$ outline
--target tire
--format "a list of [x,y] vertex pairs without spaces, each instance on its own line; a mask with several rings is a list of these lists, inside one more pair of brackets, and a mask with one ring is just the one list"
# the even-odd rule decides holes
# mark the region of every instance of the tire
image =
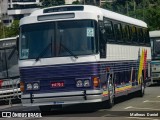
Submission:
[[109,96],[108,100],[107,100],[103,102],[102,101],[103,107],[103,108],[107,108],[108,109],[113,107],[114,105],[114,100],[115,98],[114,93],[115,89],[114,91],[114,87],[113,84],[111,89],[108,88],[108,98]]
[[145,93],[145,84],[142,76],[141,81],[141,88],[137,93],[137,97],[143,97]]
[[114,91],[112,90],[111,92],[110,90],[108,96],[109,98],[107,102],[107,106],[108,108],[112,108],[114,105]]

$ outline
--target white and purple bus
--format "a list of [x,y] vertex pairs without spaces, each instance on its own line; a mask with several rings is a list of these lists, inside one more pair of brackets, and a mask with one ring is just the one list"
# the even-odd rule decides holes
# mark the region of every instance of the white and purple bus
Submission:
[[19,62],[21,82],[20,86],[22,93],[22,102],[24,106],[39,106],[42,111],[51,111],[52,106],[61,105],[85,103],[97,103],[101,102],[105,105],[111,107],[113,106],[115,98],[124,95],[128,95],[129,93],[136,92],[138,96],[143,96],[145,88],[145,81],[150,77],[148,74],[149,65],[151,58],[150,43],[147,25],[145,22],[94,6],[86,5],[65,5],[63,6],[59,6],[46,8],[35,11],[29,16],[25,17],[20,20],[19,56]]

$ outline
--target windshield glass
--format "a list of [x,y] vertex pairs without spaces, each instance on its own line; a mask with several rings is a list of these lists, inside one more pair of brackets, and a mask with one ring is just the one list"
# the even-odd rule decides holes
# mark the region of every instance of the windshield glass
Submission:
[[[20,59],[36,59],[44,50],[44,54],[40,57],[42,58],[57,57],[70,56],[87,55],[96,53],[96,34],[95,34],[97,29],[96,26],[96,22],[92,20],[76,20],[72,21],[61,21],[57,22],[39,23],[21,26],[20,41]],[[51,44],[50,47],[46,47],[50,44]]]
[[151,45],[152,49],[152,58],[154,59],[159,58],[160,60],[160,38],[153,38],[151,39],[152,43],[152,47]]
[[[19,76],[18,61],[18,56],[16,52],[12,55],[11,59],[8,59],[9,56],[14,48],[12,47],[8,47],[8,45],[6,49],[3,45],[3,48],[0,49],[0,79],[4,78],[8,78],[17,77]],[[4,41],[6,42],[0,42],[0,44],[7,45],[11,44],[9,43],[14,43],[15,45],[15,41],[6,41],[8,42]]]

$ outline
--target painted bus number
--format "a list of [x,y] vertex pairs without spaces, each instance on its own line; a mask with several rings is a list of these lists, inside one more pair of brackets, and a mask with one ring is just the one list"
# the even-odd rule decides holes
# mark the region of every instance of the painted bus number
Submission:
[[51,82],[51,87],[53,88],[57,88],[64,87],[64,82]]

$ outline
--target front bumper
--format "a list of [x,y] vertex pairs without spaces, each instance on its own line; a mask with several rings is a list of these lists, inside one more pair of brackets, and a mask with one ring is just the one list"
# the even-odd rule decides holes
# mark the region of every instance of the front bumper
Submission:
[[153,81],[160,81],[160,72],[153,72],[151,77]]
[[6,89],[0,89],[0,100],[3,100],[16,97],[19,97],[21,94],[20,88],[10,88]]
[[87,91],[83,91],[67,92],[50,93],[34,94],[27,94],[23,95],[22,93],[22,102],[23,106],[35,106],[52,105],[62,105],[71,104],[88,103],[101,102],[108,99],[108,96],[103,97],[102,92],[101,90],[85,90]]

